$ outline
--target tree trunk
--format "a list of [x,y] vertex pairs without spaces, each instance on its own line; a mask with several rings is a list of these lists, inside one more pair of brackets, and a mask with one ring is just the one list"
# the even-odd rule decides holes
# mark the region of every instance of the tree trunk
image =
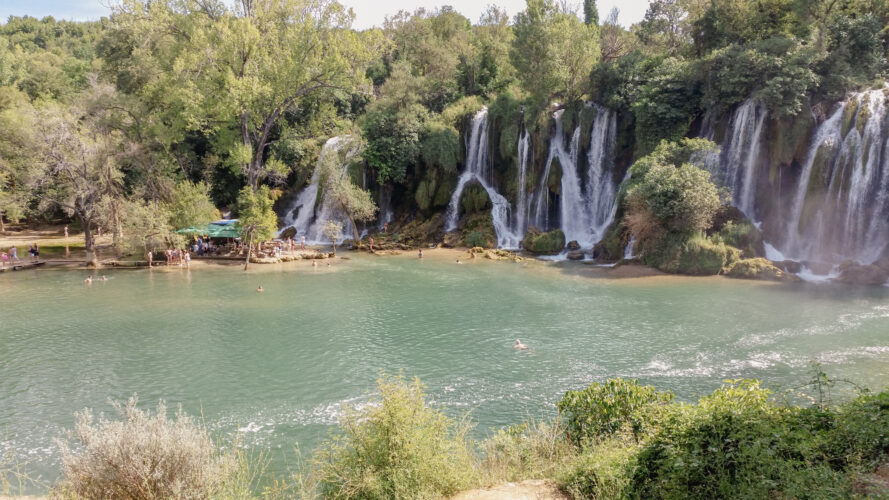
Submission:
[[247,257],[245,263],[244,270],[246,271],[248,268],[252,251],[253,236],[253,232],[251,230],[249,241],[248,240]]
[[360,240],[360,235],[358,231],[356,222],[349,211],[345,211],[345,212],[351,223],[353,234],[354,240],[354,244],[357,245]]
[[117,206],[117,202],[112,202],[113,241],[113,245],[116,255],[120,257],[122,233],[122,226],[120,218],[119,207]]
[[86,256],[85,259],[85,263],[87,267],[95,268],[98,267],[98,263],[95,251],[95,243],[91,231],[91,223],[83,217],[80,217],[84,232],[85,252]]
[[5,229],[5,227],[3,219],[3,215],[4,214],[0,213],[0,234],[2,234],[6,232]]

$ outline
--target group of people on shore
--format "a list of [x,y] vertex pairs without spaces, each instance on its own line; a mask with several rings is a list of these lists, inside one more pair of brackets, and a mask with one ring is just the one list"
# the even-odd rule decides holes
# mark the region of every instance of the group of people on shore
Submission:
[[[184,248],[168,248],[164,253],[167,266],[177,264],[180,268],[184,264],[186,268],[190,267],[191,255],[189,251]],[[149,253],[149,265],[151,265],[152,260]]]
[[[0,263],[4,267],[9,264],[15,265],[17,263],[21,263],[23,259],[18,256],[18,250],[16,246],[11,246],[6,252],[0,252]],[[29,262],[39,262],[39,245],[35,242],[28,246]]]

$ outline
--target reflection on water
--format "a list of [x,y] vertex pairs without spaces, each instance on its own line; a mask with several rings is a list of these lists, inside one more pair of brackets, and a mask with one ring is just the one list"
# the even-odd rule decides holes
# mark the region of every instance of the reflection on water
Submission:
[[[73,412],[88,407],[109,412],[108,398],[123,399],[137,392],[144,407],[153,408],[158,398],[203,416],[209,426],[224,433],[244,432],[248,442],[281,450],[275,457],[280,468],[296,441],[306,451],[324,437],[346,405],[361,405],[380,371],[421,377],[435,401],[451,412],[470,411],[481,433],[528,417],[554,415],[553,404],[564,392],[610,376],[635,377],[689,399],[713,390],[726,378],[751,377],[764,379],[771,388],[796,386],[809,377],[809,361],[820,361],[827,372],[875,387],[889,383],[889,297],[886,290],[859,290],[811,285],[771,286],[721,279],[648,278],[617,281],[590,278],[591,268],[580,265],[492,263],[479,259],[458,267],[448,260],[358,257],[315,270],[300,262],[300,272],[241,272],[236,268],[191,270],[108,272],[109,281],[83,285],[81,271],[22,272],[0,278],[3,297],[0,319],[0,454],[13,449],[32,471],[52,481],[59,465],[53,439],[73,424]],[[527,352],[511,349],[516,337],[531,347]]]

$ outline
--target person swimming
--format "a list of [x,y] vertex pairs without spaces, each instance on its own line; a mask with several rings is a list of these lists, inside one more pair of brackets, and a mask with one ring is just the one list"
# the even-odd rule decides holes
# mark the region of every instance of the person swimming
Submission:
[[84,281],[84,283],[89,284],[91,284],[93,281],[93,279],[91,275],[89,275]]
[[456,264],[462,264],[462,261],[460,259],[456,259]]
[[262,291],[263,293],[263,289],[262,285],[259,285],[257,289],[257,292],[261,293]]
[[515,349],[526,350],[528,349],[527,345],[521,343],[519,339],[516,339],[514,346],[513,346]]
[[106,281],[108,280],[106,276],[104,275],[102,275],[101,280],[102,281]]
[[317,267],[318,266],[317,261],[313,259],[312,265],[313,267]]

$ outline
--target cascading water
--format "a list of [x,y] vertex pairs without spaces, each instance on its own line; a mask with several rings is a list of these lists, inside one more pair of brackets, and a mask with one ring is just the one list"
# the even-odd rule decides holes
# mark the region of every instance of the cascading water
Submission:
[[632,235],[626,246],[624,250],[623,260],[630,260],[635,258],[635,253],[634,255],[636,240],[636,236]]
[[526,182],[528,161],[530,156],[530,134],[525,130],[520,136],[517,147],[517,160],[519,169],[517,179],[517,199],[516,208],[514,212],[512,234],[521,237],[525,234],[527,228],[528,207],[527,200],[527,186]]
[[603,107],[596,105],[597,113],[592,127],[588,157],[589,168],[586,193],[587,203],[592,225],[592,235],[593,243],[598,242],[604,235],[605,231],[613,220],[617,209],[617,204],[615,198],[617,187],[613,179],[613,158],[616,136],[616,113]]
[[550,149],[534,201],[532,223],[540,229],[552,229],[549,220],[549,197],[547,185],[553,161],[557,159],[562,171],[559,211],[560,229],[565,233],[566,241],[577,241],[582,248],[590,248],[600,240],[605,230],[612,221],[616,211],[615,196],[617,188],[613,179],[613,154],[616,131],[616,114],[599,106],[595,106],[597,111],[590,135],[590,146],[587,158],[587,181],[583,185],[579,173],[579,158],[580,124],[575,128],[570,143],[565,144],[561,121],[564,110],[557,111],[553,114],[555,129],[550,141]]
[[447,210],[445,231],[453,231],[457,227],[459,216],[459,202],[466,185],[472,181],[476,181],[485,189],[492,203],[491,215],[497,239],[498,248],[518,248],[523,235],[514,233],[509,224],[510,205],[506,198],[499,194],[488,181],[487,126],[487,107],[483,107],[473,118],[471,132],[467,145],[466,168],[458,179],[457,186],[451,197]]
[[[761,149],[762,134],[767,116],[767,110],[763,104],[749,98],[734,111],[729,123],[727,135],[723,145],[721,155],[709,155],[703,162],[713,176],[715,181],[729,189],[732,194],[733,204],[749,218],[756,221],[755,202],[756,172]],[[712,120],[705,120],[702,130],[704,137],[712,140],[713,136]]]
[[868,264],[883,256],[889,244],[889,170],[889,146],[889,127],[885,89],[877,89],[853,95],[818,127],[810,144],[789,215],[785,222],[785,238],[776,245],[786,255],[795,259],[838,263],[849,259]]
[[[342,147],[349,147],[353,143],[345,136],[337,136],[329,139],[323,146],[308,186],[299,192],[292,205],[287,211],[282,231],[290,227],[295,228],[297,236],[305,236],[307,244],[326,244],[330,241],[324,233],[324,228],[333,215],[337,215],[338,210],[322,192],[322,200],[316,208],[320,179],[324,163],[330,155],[337,155]],[[343,222],[342,239],[351,232],[352,227],[347,217],[339,217]],[[342,165],[341,175],[347,175],[348,161]],[[347,152],[347,157],[352,153]]]

